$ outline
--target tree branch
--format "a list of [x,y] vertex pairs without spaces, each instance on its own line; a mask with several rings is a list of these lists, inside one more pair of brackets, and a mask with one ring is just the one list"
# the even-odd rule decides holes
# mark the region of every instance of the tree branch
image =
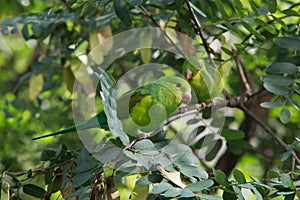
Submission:
[[234,52],[234,57],[237,67],[239,75],[243,83],[243,84],[246,94],[251,95],[254,89],[254,86],[252,81],[249,75],[248,71],[242,61],[239,57],[238,55],[238,51],[233,48],[232,47],[233,54]]
[[209,44],[206,39],[202,31],[202,27],[195,14],[193,9],[191,7],[189,0],[185,0],[186,4],[188,8],[189,14],[190,14],[192,19],[194,23],[194,29],[195,33],[199,35],[202,41],[206,52],[209,59],[211,63],[211,64],[215,65],[213,60],[211,56],[211,51],[209,45]]
[[[274,139],[276,140],[276,142],[286,149],[287,148],[287,144],[274,132],[266,125],[255,115],[250,111],[247,109],[243,103],[242,104],[241,102],[240,107],[246,114],[247,115],[253,119],[260,127]],[[300,160],[296,154],[295,151],[291,150],[292,155],[298,164],[300,164]]]

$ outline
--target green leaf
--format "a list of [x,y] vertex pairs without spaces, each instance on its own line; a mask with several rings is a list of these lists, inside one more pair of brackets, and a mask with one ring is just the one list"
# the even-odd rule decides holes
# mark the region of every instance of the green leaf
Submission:
[[228,15],[225,9],[225,7],[222,1],[220,0],[215,0],[214,2],[216,5],[218,9],[218,11],[222,14],[222,18],[225,19],[229,18],[228,17]]
[[264,29],[270,33],[275,35],[276,34],[277,34],[276,30],[271,26],[265,22],[258,18],[257,19],[256,17],[255,22],[259,25]]
[[152,190],[151,191],[152,194],[160,194],[170,189],[171,187],[172,189],[172,185],[168,183],[164,182],[159,183],[158,185],[154,186]]
[[140,52],[143,63],[149,63],[151,60],[152,49],[150,48],[152,45],[152,33],[150,29],[145,29],[142,33],[140,37],[140,41],[141,47],[147,47],[149,48],[144,48],[140,49]]
[[141,0],[127,0],[125,1],[133,6],[138,6],[142,4],[144,2]]
[[234,55],[232,51],[224,47],[221,47],[222,51],[229,55],[229,56],[233,56]]
[[261,107],[266,108],[275,108],[283,106],[284,104],[280,102],[264,102],[260,104]]
[[274,16],[272,16],[275,21],[279,24],[281,25],[284,30],[288,30],[288,27],[285,22],[281,19]]
[[234,0],[234,4],[233,4],[235,8],[235,10],[241,18],[242,18],[246,17],[248,13],[247,9],[244,8],[240,0]]
[[256,30],[255,29],[251,23],[251,25],[244,21],[242,21],[241,24],[252,34],[257,38],[261,40],[265,40],[265,37],[262,35]]
[[280,176],[280,173],[277,171],[270,169],[269,171],[268,169],[267,176],[269,178],[276,178]]
[[216,156],[220,150],[222,146],[222,140],[219,139],[213,146],[213,147],[208,153],[205,157],[206,161],[212,161]]
[[223,198],[215,195],[201,194],[196,194],[197,197],[200,197],[201,200],[223,200]]
[[284,88],[280,86],[276,86],[271,84],[267,82],[266,81],[263,85],[265,88],[266,89],[270,92],[274,94],[280,95],[283,96],[288,95],[288,91]]
[[219,170],[215,170],[214,172],[215,178],[214,178],[216,182],[217,182],[222,185],[227,187],[228,186],[230,185],[227,179],[227,177],[225,173],[223,171]]
[[260,15],[256,5],[255,4],[252,0],[248,1],[250,2],[250,4],[252,11],[256,14],[254,15],[259,16]]
[[203,169],[197,166],[189,165],[180,165],[179,168],[180,168],[180,172],[186,176],[191,177],[195,177],[201,179],[207,179],[208,177],[208,176],[207,172]]
[[46,149],[42,151],[41,156],[41,161],[47,161],[55,158],[55,156],[56,152],[54,150],[48,149]]
[[114,9],[116,13],[116,14],[123,24],[127,26],[128,27],[130,27],[132,25],[132,21],[130,15],[130,13],[127,6],[125,1],[123,0],[118,0],[114,1]]
[[300,83],[296,82],[296,87],[295,85],[294,90],[300,97]]
[[290,152],[287,152],[283,153],[280,157],[280,159],[282,162],[287,160],[287,159],[291,157],[292,154]]
[[78,159],[77,162],[77,166],[71,171],[74,173],[78,173],[76,174],[88,171],[95,169],[98,165],[98,163],[94,161],[90,160],[86,160],[83,162],[78,162]]
[[37,38],[41,36],[42,32],[42,30],[39,24],[37,23],[33,23],[31,28],[33,32],[34,37]]
[[182,190],[182,191],[180,195],[181,198],[190,198],[195,196],[195,194],[190,190],[186,187]]
[[218,117],[220,118],[215,118],[211,121],[210,125],[213,127],[222,127],[224,125],[225,117]]
[[298,68],[295,64],[287,62],[276,62],[274,63],[268,67],[266,72],[270,74],[287,74],[292,75],[296,73],[297,71],[298,73]]
[[70,187],[74,188],[78,187],[82,185],[92,179],[95,178],[95,175],[91,173],[81,173],[83,174],[78,174],[72,177],[72,186]]
[[68,196],[68,198],[73,198],[78,196],[84,193],[92,187],[88,186],[87,187],[83,187],[77,190],[73,193]]
[[278,37],[274,39],[274,42],[279,45],[279,46],[284,48],[296,50],[300,50],[300,40],[299,38],[283,37]]
[[276,12],[277,8],[277,0],[268,0],[267,3],[268,3],[268,7],[271,13],[272,13]]
[[207,180],[203,180],[195,183],[192,183],[186,186],[186,188],[187,188],[192,191],[194,192],[201,191],[207,189],[213,185],[214,184],[213,180],[209,179],[205,179]]
[[60,155],[62,152],[63,151],[67,149],[67,147],[65,145],[61,144],[60,145],[56,151],[55,155],[56,157]]
[[245,136],[245,135],[242,131],[229,129],[223,129],[221,133],[222,136],[226,138],[226,140],[239,140],[244,138]]
[[157,151],[157,150],[155,146],[152,141],[148,139],[144,139],[144,140],[139,141],[135,143],[133,147],[134,147],[134,149],[142,151]]
[[287,174],[282,174],[281,176],[281,180],[282,184],[285,188],[289,188],[291,184],[291,179],[289,175]]
[[29,40],[30,38],[30,32],[29,34],[28,24],[24,24],[22,30],[22,34],[25,40]]
[[169,190],[164,193],[164,196],[170,198],[170,197],[173,198],[179,196],[181,194],[182,190],[181,188],[177,188],[171,187]]
[[233,186],[233,189],[237,196],[237,199],[240,200],[244,200],[243,195],[240,188],[236,186]]
[[243,188],[250,189],[255,195],[257,200],[263,200],[263,198],[259,192],[254,186],[249,183],[247,183],[239,185]]
[[239,184],[243,184],[246,183],[246,180],[244,175],[240,170],[236,169],[233,170],[233,175],[235,179]]
[[280,113],[280,116],[279,117],[281,122],[285,124],[289,122],[290,120],[291,115],[289,110],[285,108],[283,108]]
[[300,110],[300,105],[291,98],[288,98],[289,102],[298,110]]
[[283,13],[289,16],[294,16],[299,17],[300,16],[299,12],[296,11],[292,9],[287,9],[281,12],[283,12]]
[[34,74],[30,77],[29,84],[29,97],[32,101],[33,100],[39,95],[43,88],[44,81],[43,76],[42,74]]
[[31,184],[27,184],[23,186],[23,192],[29,195],[39,198],[44,198],[46,191],[42,188],[38,186]]
[[136,185],[149,185],[154,183],[158,183],[164,178],[160,175],[156,174],[150,174],[145,176],[144,176],[139,179],[136,181]]
[[271,74],[263,76],[260,77],[261,81],[271,83],[272,85],[283,86],[287,86],[291,85],[294,81],[294,79],[293,78],[289,76],[275,75],[269,75]]

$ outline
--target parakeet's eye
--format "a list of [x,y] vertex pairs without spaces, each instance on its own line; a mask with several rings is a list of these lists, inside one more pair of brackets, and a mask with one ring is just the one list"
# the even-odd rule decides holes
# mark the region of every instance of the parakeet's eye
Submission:
[[180,83],[176,83],[176,87],[179,88],[181,87],[181,84]]

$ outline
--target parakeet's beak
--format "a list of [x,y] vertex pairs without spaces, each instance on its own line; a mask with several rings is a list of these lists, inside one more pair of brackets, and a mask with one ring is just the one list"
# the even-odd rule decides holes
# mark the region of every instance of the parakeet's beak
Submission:
[[191,100],[192,98],[191,91],[189,91],[185,92],[182,96],[182,98],[181,103],[183,103],[188,104]]
[[188,81],[192,79],[193,75],[192,71],[188,68],[189,69],[186,69],[185,77],[187,81]]

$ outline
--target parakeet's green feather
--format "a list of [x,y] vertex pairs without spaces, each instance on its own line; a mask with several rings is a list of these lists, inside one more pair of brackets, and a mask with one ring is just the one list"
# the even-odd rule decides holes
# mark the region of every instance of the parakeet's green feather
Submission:
[[43,139],[41,138],[43,138],[57,135],[71,132],[75,132],[78,130],[82,130],[92,128],[99,127],[99,126],[104,129],[108,129],[107,124],[107,119],[104,112],[102,111],[95,116],[84,122],[67,128],[65,129],[59,130],[50,134],[45,135],[33,138],[33,140]]
[[[164,119],[165,119],[176,110],[181,103],[188,103],[191,98],[191,89],[189,84],[184,79],[173,76],[167,76],[158,79],[155,81],[135,89],[135,90],[124,93],[121,97],[117,99],[117,113],[118,117],[122,122],[125,132],[129,134],[134,134],[139,131],[150,131],[157,128]],[[105,114],[102,110],[101,112],[87,121],[77,125],[46,135],[35,138],[33,139],[38,139],[74,131],[79,130],[92,128],[101,126],[102,127],[107,124]]]
[[[221,77],[217,69],[205,62],[205,61],[195,57],[192,57],[187,59],[184,63],[183,68],[183,73],[186,74],[186,77],[191,86],[197,97],[198,102],[206,102],[211,101],[211,99],[217,96],[220,96],[221,92],[223,88],[223,84],[221,78]],[[190,75],[187,75],[188,71],[189,70]]]

